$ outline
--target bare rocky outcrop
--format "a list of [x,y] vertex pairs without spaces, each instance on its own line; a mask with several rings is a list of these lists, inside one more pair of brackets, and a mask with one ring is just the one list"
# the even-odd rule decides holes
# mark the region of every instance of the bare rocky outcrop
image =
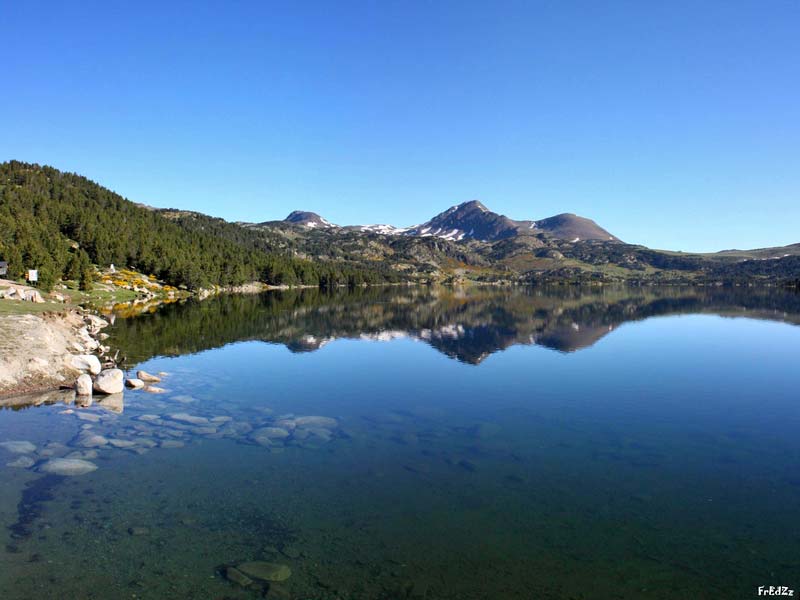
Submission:
[[10,314],[0,316],[0,395],[20,393],[28,391],[52,389],[67,386],[74,389],[80,374],[95,375],[101,372],[104,360],[102,355],[105,348],[101,346],[96,337],[108,323],[103,319],[80,310],[69,310],[57,313],[25,314]]

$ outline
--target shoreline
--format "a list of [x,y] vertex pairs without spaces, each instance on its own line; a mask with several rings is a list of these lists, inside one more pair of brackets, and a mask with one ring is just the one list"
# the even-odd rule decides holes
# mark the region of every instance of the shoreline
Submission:
[[110,348],[102,343],[105,336],[101,331],[109,323],[86,309],[71,307],[63,310],[37,313],[7,314],[0,315],[0,398],[53,391],[64,388],[74,389],[76,380],[85,370],[81,365],[89,356],[106,366],[114,363],[108,356]]

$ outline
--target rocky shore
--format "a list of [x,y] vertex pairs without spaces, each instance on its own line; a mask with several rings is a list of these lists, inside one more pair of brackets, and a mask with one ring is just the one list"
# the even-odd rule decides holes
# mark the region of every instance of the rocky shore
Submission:
[[107,335],[101,331],[108,325],[108,321],[81,309],[69,309],[57,312],[46,312],[38,314],[14,314],[0,315],[0,396],[65,387],[73,387],[82,374],[97,375],[105,368],[113,368],[114,363],[109,354],[110,348],[102,344]]

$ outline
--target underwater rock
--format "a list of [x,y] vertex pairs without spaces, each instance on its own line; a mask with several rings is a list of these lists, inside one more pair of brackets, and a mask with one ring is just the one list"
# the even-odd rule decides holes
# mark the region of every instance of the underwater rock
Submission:
[[177,440],[164,440],[160,443],[160,447],[165,448],[181,448],[185,446],[184,442]]
[[161,381],[161,377],[151,374],[143,370],[139,370],[137,373],[137,378],[141,380],[146,383],[157,383]]
[[188,395],[177,395],[179,396],[174,396],[170,398],[171,400],[185,404],[188,404],[196,402],[196,398]]
[[167,393],[165,389],[157,386],[147,385],[143,388],[145,392],[153,394],[162,394]]
[[36,461],[30,457],[23,455],[16,459],[5,464],[9,467],[20,468],[28,468],[34,465]]
[[82,412],[78,412],[76,415],[79,419],[95,423],[100,422],[101,418],[98,414],[94,413]]
[[291,569],[285,565],[260,561],[252,561],[237,565],[237,569],[246,575],[252,578],[270,582],[277,582],[284,581],[291,576]]
[[85,450],[83,451],[74,451],[66,455],[64,458],[71,459],[80,459],[91,460],[95,459],[99,456],[99,452],[96,450]]
[[316,427],[328,429],[332,429],[338,427],[338,422],[335,418],[320,416],[301,416],[294,419],[295,422],[298,427]]
[[129,535],[136,536],[146,535],[149,534],[149,529],[145,527],[128,527],[127,531]]
[[225,574],[227,579],[232,582],[242,587],[248,587],[253,584],[253,580],[248,577],[243,573],[234,567],[227,567]]
[[209,423],[209,420],[206,418],[188,414],[189,413],[173,413],[166,416],[170,419],[181,422],[189,423],[195,425],[204,425]]
[[220,424],[229,422],[233,420],[232,417],[228,416],[217,416],[210,419],[211,422]]
[[17,454],[26,454],[34,452],[36,450],[36,446],[32,443],[28,441],[9,441],[5,442],[0,442],[0,447],[4,448],[10,452]]
[[115,448],[124,449],[135,447],[137,444],[135,441],[119,439],[113,439],[109,438],[108,443]]
[[52,474],[64,476],[77,476],[86,474],[95,471],[98,467],[93,463],[82,459],[52,458],[39,467],[39,471]]
[[325,441],[330,441],[332,434],[332,432],[328,429],[320,427],[310,427],[306,429],[311,435],[317,438],[321,439]]
[[272,445],[273,441],[279,441],[289,437],[289,432],[285,429],[274,427],[265,427],[253,431],[250,435],[250,439],[259,445],[268,446]]
[[124,374],[122,370],[118,369],[107,369],[100,372],[97,376],[94,382],[94,391],[103,394],[114,394],[121,393],[124,388]]
[[138,445],[145,448],[152,448],[158,446],[157,442],[151,438],[141,437],[142,438],[137,438],[136,443]]
[[156,415],[148,414],[143,414],[145,415],[141,415],[136,419],[143,421],[159,421],[160,417]]
[[86,448],[92,448],[104,446],[108,445],[108,439],[101,435],[92,433],[90,430],[84,430],[74,439],[73,445],[80,446]]

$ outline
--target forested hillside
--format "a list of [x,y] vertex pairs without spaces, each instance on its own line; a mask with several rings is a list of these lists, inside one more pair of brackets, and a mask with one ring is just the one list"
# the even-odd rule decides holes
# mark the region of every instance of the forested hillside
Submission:
[[48,288],[58,279],[77,279],[95,264],[105,268],[111,264],[130,267],[155,276],[173,285],[194,289],[212,284],[227,286],[258,280],[273,284],[305,284],[326,286],[391,281],[397,277],[391,272],[383,273],[356,265],[328,263],[317,264],[255,246],[246,239],[234,240],[213,231],[184,227],[151,210],[132,202],[84,177],[33,164],[12,161],[0,164],[0,260],[9,262],[9,277],[21,277],[26,269],[38,269],[42,286]]

